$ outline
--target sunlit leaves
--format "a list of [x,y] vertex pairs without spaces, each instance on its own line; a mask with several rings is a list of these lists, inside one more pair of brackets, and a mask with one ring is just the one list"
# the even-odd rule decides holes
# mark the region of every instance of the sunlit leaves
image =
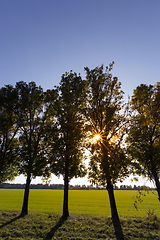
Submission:
[[127,127],[129,122],[127,118],[128,111],[123,104],[123,92],[121,89],[121,83],[119,82],[117,77],[112,77],[111,71],[113,66],[113,62],[105,71],[103,66],[90,70],[89,68],[85,68],[86,74],[86,78],[88,82],[87,93],[87,105],[84,113],[88,127],[88,132],[91,145],[87,144],[92,154],[90,159],[89,170],[89,177],[91,182],[98,183],[105,185],[109,182],[113,184],[124,177],[128,174],[128,162],[125,153],[123,149],[123,138],[126,132]]

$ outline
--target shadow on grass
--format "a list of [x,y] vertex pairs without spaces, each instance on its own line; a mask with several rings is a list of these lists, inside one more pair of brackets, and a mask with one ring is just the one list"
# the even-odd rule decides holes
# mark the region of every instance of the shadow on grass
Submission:
[[51,229],[49,233],[48,233],[44,239],[45,240],[47,240],[52,239],[52,238],[57,230],[62,226],[67,219],[68,218],[64,218],[63,215],[59,220],[57,224],[52,228]]
[[21,215],[18,215],[18,216],[12,219],[1,225],[0,224],[0,229],[8,225],[21,218],[22,218]]

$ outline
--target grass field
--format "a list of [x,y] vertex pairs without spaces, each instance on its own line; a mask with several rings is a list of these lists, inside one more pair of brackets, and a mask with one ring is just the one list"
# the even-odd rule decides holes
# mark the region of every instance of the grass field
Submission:
[[[24,190],[0,189],[0,239],[27,239],[41,239],[45,240],[50,239],[75,239],[79,240],[82,239],[116,239],[112,221],[110,215],[110,206],[107,191],[102,190],[73,190],[69,191],[69,204],[70,216],[66,221],[62,218],[63,192],[62,190],[30,190],[29,205],[29,214],[23,218],[20,218],[20,212],[22,205]],[[138,204],[138,211],[136,211],[133,205],[134,201],[133,197],[137,195],[137,191],[130,191],[116,190],[115,194],[118,210],[125,240],[132,239],[145,239],[150,240],[155,239],[160,240],[160,211],[159,202],[157,196],[150,192],[146,197],[143,197],[143,202]]]
[[[69,190],[69,210],[70,214],[78,214],[99,215],[110,216],[110,207],[109,202],[108,195],[107,191],[103,190]],[[147,196],[142,198],[143,202],[138,204],[138,212],[133,206],[134,201],[133,197],[137,195],[137,191],[131,190],[116,190],[115,194],[119,216],[122,217],[147,217],[150,212],[155,214],[159,219],[160,215],[160,205],[157,196],[151,192]],[[63,190],[30,190],[29,203],[29,212],[46,212],[62,213],[63,197]],[[24,190],[16,189],[0,189],[0,210],[5,210],[20,211],[22,206]]]
[[[92,240],[101,239],[116,240],[115,233],[112,222],[111,218],[106,216],[94,215],[81,215],[73,214],[65,221],[61,216],[61,214],[55,213],[37,213],[31,212],[26,216],[22,218],[19,217],[20,212],[6,211],[0,211],[0,240],[18,240],[23,239],[28,240],[39,239],[47,240],[51,239],[72,240]],[[148,218],[132,217],[122,218],[121,216],[120,220],[124,235],[124,239],[127,240],[141,239],[146,240],[160,240],[160,219],[154,218]]]

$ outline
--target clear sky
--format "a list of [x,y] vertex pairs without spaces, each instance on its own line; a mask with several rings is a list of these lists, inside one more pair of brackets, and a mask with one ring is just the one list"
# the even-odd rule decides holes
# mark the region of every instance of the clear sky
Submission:
[[122,89],[126,95],[132,95],[132,90],[142,83],[153,84],[160,80],[159,70],[160,60],[160,1],[158,0],[89,0],[28,0],[0,0],[0,87],[9,84],[15,85],[15,83],[22,80],[26,82],[35,81],[37,85],[41,85],[44,90],[52,88],[59,83],[61,76],[64,72],[72,70],[80,74],[85,78],[84,69],[85,66],[92,68],[102,64],[106,65],[115,60],[113,75],[118,77],[122,84]]

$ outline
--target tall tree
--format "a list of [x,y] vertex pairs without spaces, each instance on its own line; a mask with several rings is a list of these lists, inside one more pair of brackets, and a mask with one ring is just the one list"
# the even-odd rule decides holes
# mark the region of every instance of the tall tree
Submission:
[[[28,207],[29,191],[31,180],[37,176],[48,176],[49,174],[47,170],[49,147],[46,134],[47,134],[48,130],[54,122],[50,120],[49,112],[50,108],[50,104],[46,101],[48,97],[51,92],[44,93],[42,87],[37,87],[35,83],[31,82],[28,84],[22,81],[16,84],[16,88],[18,93],[18,108],[17,115],[19,115],[19,120],[20,130],[18,134],[19,142],[19,154],[20,162],[19,173],[26,175],[26,184],[23,203],[21,214],[21,216],[28,214]],[[52,96],[52,101],[54,101],[54,96]]]
[[0,183],[2,183],[6,181],[7,180],[13,180],[13,178],[17,175],[18,163],[18,156],[17,152],[18,150],[17,145],[18,143],[16,139],[16,135],[19,128],[18,119],[15,113],[16,112],[17,94],[16,90],[10,85],[5,85],[7,86],[1,88],[0,91]]
[[132,106],[133,111],[134,109],[134,114],[132,118],[132,123],[129,130],[128,135],[126,142],[128,146],[128,153],[131,158],[136,169],[137,173],[144,174],[142,175],[147,176],[152,180],[154,180],[159,198],[160,202],[160,183],[159,179],[160,169],[160,84],[158,81],[155,86],[151,85],[142,84],[135,89],[131,100]]
[[113,63],[104,69],[103,65],[92,70],[86,67],[85,69],[86,73],[86,77],[88,84],[87,107],[85,111],[86,122],[88,123],[88,130],[90,135],[90,139],[88,142],[91,153],[90,161],[89,166],[89,177],[91,182],[95,184],[100,184],[106,186],[109,196],[112,218],[114,226],[117,239],[124,239],[123,234],[117,210],[116,203],[114,195],[113,185],[118,181],[123,180],[129,174],[128,169],[129,163],[126,157],[122,139],[125,135],[128,122],[127,116],[128,112],[128,108],[125,109],[123,103],[123,93],[121,89],[121,84],[116,77],[112,77],[111,71],[113,66]]
[[52,172],[58,176],[62,174],[64,181],[64,189],[63,212],[63,217],[66,218],[69,216],[68,201],[68,192],[69,184],[70,180],[74,177],[82,177],[86,174],[85,168],[82,161],[84,156],[83,155],[82,142],[84,134],[83,130],[84,122],[81,114],[81,110],[84,106],[85,98],[85,82],[75,73],[69,72],[71,73],[66,73],[62,76],[59,87],[57,89],[59,96],[55,106],[56,117],[58,133],[57,135],[57,139],[53,141],[53,150],[51,159],[51,164]]

